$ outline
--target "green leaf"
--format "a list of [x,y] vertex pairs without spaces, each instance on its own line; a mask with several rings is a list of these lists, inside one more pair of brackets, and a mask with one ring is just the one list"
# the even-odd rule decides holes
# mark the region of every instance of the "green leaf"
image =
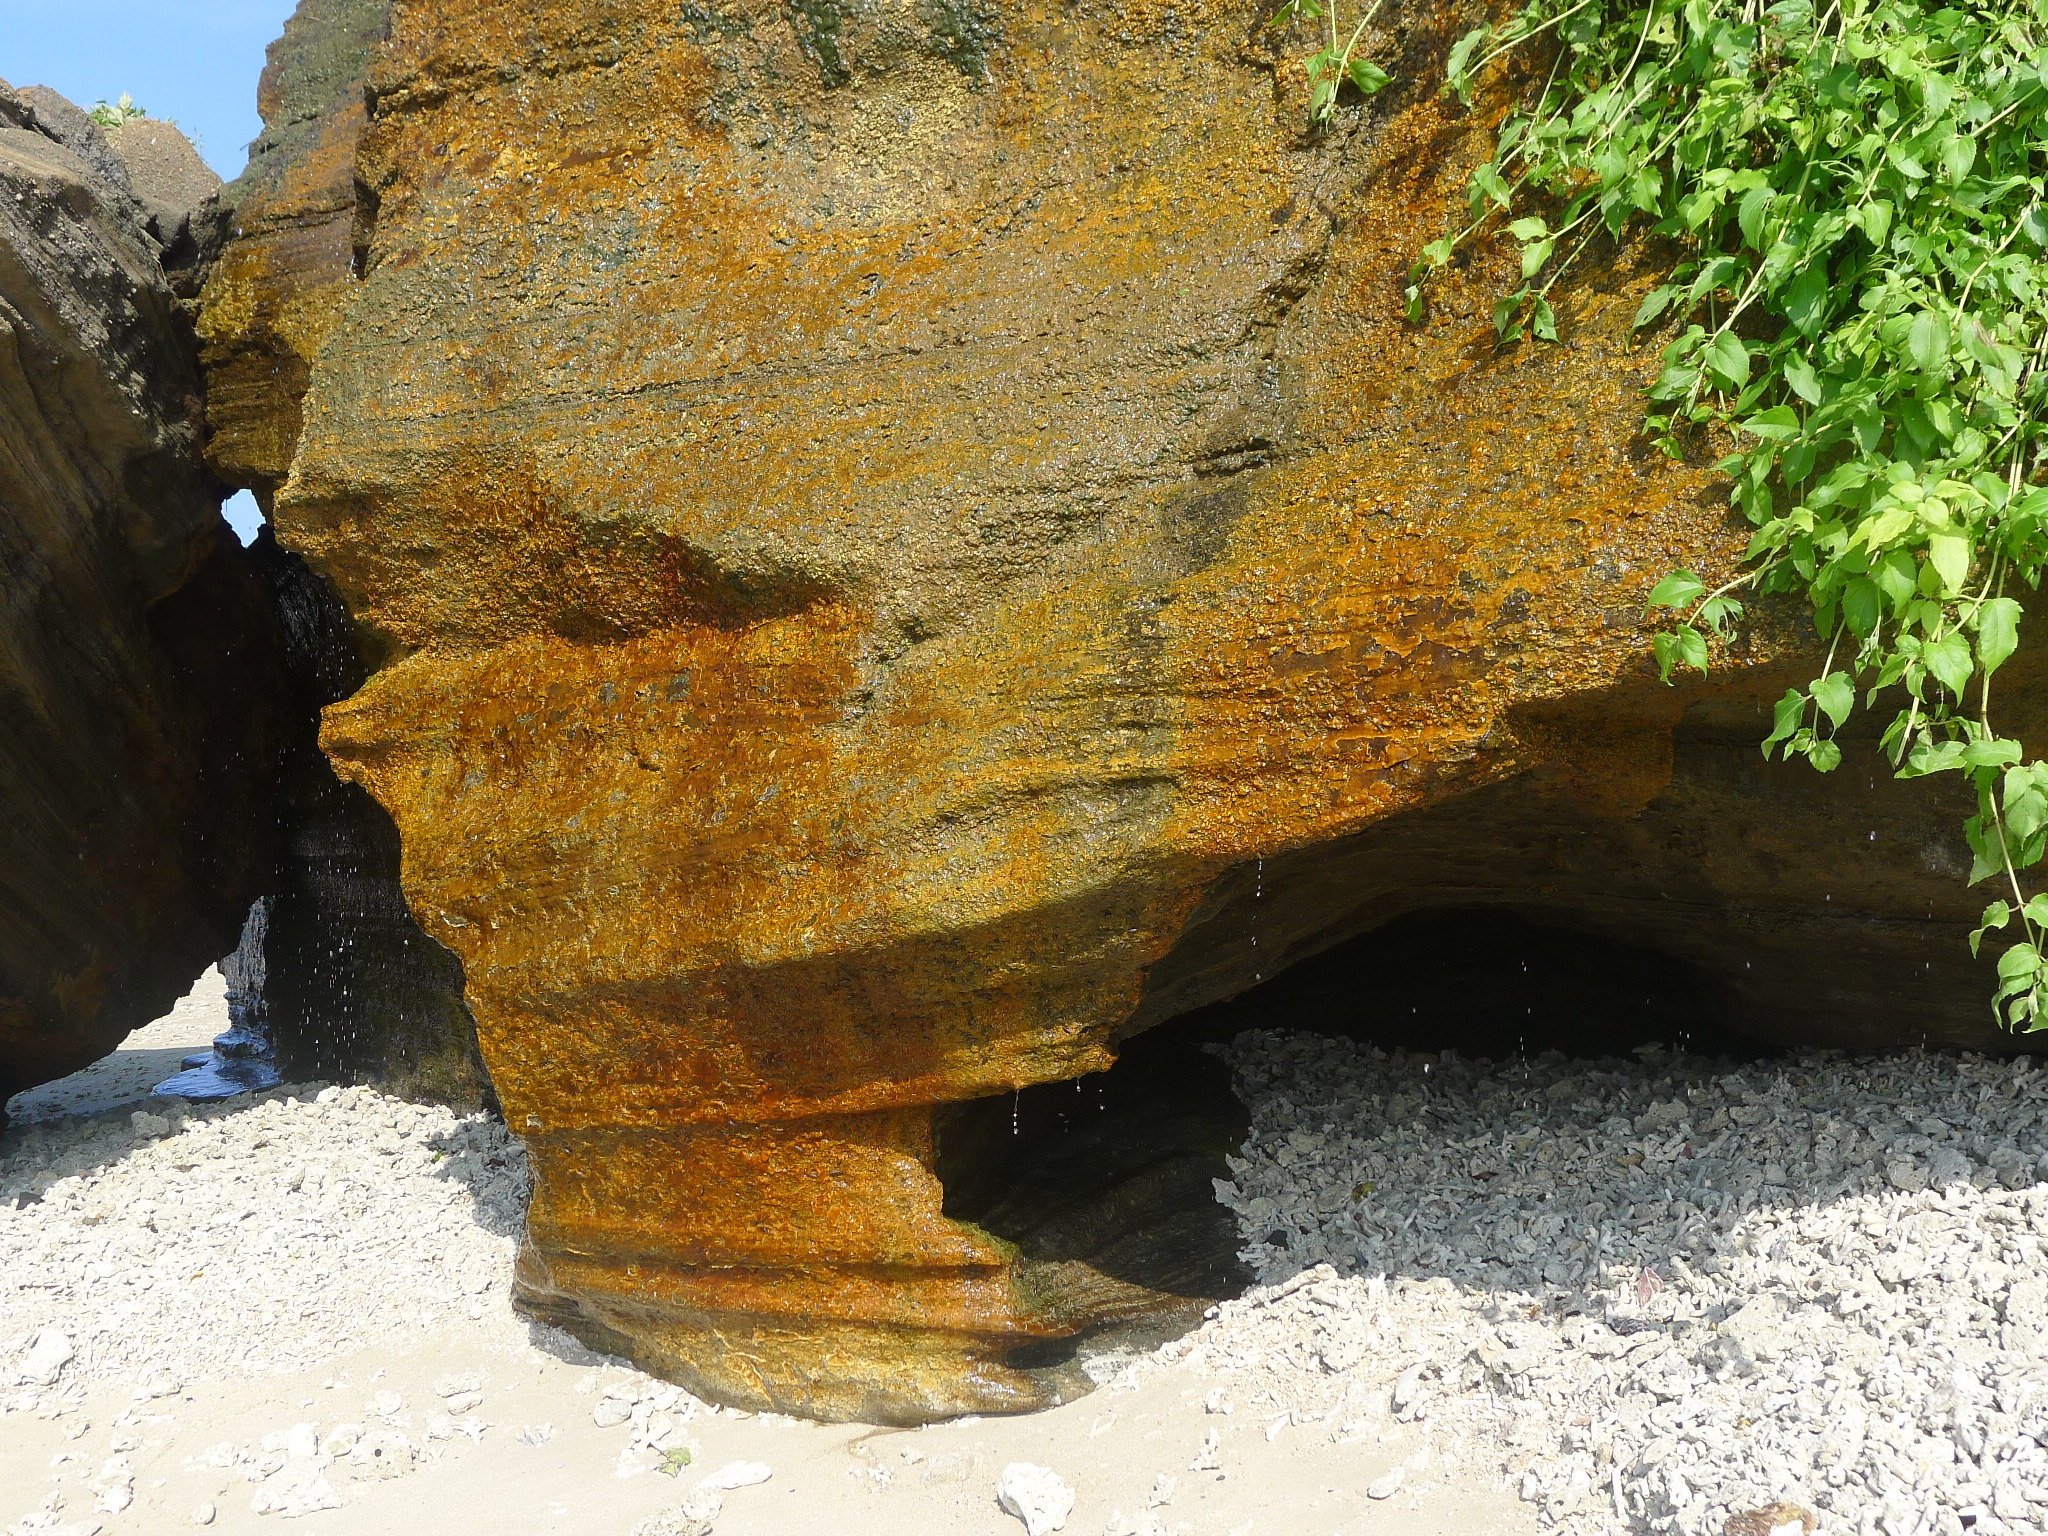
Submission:
[[1931,535],[1928,542],[1929,561],[1939,575],[1944,593],[1952,595],[1960,591],[1968,577],[1975,551],[1969,538],[1954,534],[1939,533]]
[[1822,404],[1822,391],[1820,381],[1811,364],[1805,357],[1796,354],[1787,357],[1781,367],[1788,384],[1795,393],[1812,405]]
[[2027,982],[2040,973],[2043,967],[2040,952],[2032,944],[2016,944],[2002,955],[1998,963],[1998,973],[2002,981],[2008,985]]
[[1913,321],[1908,332],[1906,346],[1908,357],[1915,367],[1927,373],[1936,370],[1946,361],[1948,353],[1948,328],[1939,315],[1923,310]]
[[1727,638],[1730,633],[1733,621],[1740,618],[1744,611],[1743,605],[1733,597],[1722,595],[1707,600],[1700,605],[1696,617],[1698,621],[1710,627],[1718,635]]
[[1858,529],[1858,542],[1868,549],[1875,551],[1887,547],[1917,524],[1917,513],[1911,505],[1893,502],[1873,517],[1864,522]]
[[1738,225],[1746,242],[1755,249],[1764,249],[1763,224],[1775,195],[1769,185],[1754,187],[1742,198],[1738,213]]
[[1944,178],[1952,184],[1960,182],[1968,175],[1975,162],[1976,147],[1969,137],[1958,134],[1949,137],[1942,145],[1940,157]]
[[1979,664],[1987,675],[1997,670],[2016,650],[2020,605],[2015,599],[1995,598],[1984,603],[1978,610],[1976,644]]
[[1794,279],[1784,298],[1785,313],[1799,331],[1808,335],[1816,335],[1825,317],[1828,295],[1828,276],[1825,262],[1815,262],[1804,269]]
[[1891,611],[1896,615],[1917,588],[1917,567],[1910,554],[1903,550],[1894,549],[1872,567],[1870,578],[1883,595]]
[[1763,744],[1767,755],[1771,747],[1788,738],[1798,729],[1803,720],[1808,700],[1806,694],[1797,689],[1788,689],[1774,707],[1773,731]]
[[[2048,859],[2048,769],[1975,714],[1969,686],[2016,657],[2021,603],[2048,570],[2048,288],[2048,0],[1992,6],[1696,0],[1637,7],[1530,1],[1456,44],[1449,87],[1470,101],[1473,62],[1499,56],[1505,109],[1491,160],[1470,181],[1470,225],[1423,252],[1441,266],[1503,210],[1522,274],[1494,313],[1502,343],[1555,336],[1555,318],[1539,289],[1585,231],[1628,245],[1661,241],[1672,261],[1666,280],[1640,295],[1630,330],[1670,326],[1642,421],[1656,450],[1675,461],[1718,462],[1731,504],[1754,527],[1741,582],[1758,594],[1803,597],[1821,634],[1838,644],[1822,677],[1778,700],[1764,751],[1835,768],[1853,710],[1896,688],[1904,703],[1881,736],[1901,778],[1960,771],[1980,795],[1966,826],[1974,882]],[[1733,642],[1744,613],[1732,586],[1713,595],[1687,571],[1657,584],[1648,611],[1675,616],[1650,636],[1661,676],[1707,666],[1714,637]],[[2023,916],[2029,931],[2001,962],[2000,1016],[2015,1028],[2048,1028],[2048,890],[2018,912],[1996,905],[1972,943]],[[1415,314],[1427,274],[1411,270],[1406,298]]]
[[1893,205],[1886,199],[1872,199],[1849,211],[1849,217],[1856,227],[1863,232],[1872,245],[1880,249],[1884,247],[1893,216]]
[[1964,743],[1952,742],[1922,743],[1909,754],[1907,768],[1898,775],[1905,778],[1955,771],[1964,766]]
[[1811,685],[1810,692],[1815,702],[1836,729],[1844,723],[1854,706],[1855,689],[1852,677],[1840,671],[1832,671]]
[[1673,285],[1665,284],[1654,289],[1641,301],[1631,323],[1631,329],[1639,329],[1649,324],[1665,311],[1676,297],[1679,290]]
[[1505,208],[1511,204],[1511,193],[1497,166],[1489,162],[1481,165],[1472,175],[1472,184],[1480,193],[1500,207]]
[[1952,693],[1961,698],[1974,671],[1974,662],[1967,639],[1959,634],[1951,634],[1923,648],[1922,657],[1929,671]]
[[1704,582],[1689,570],[1679,569],[1665,576],[1652,590],[1646,600],[1648,606],[1681,609],[1688,608],[1707,591]]
[[1679,638],[1673,633],[1656,633],[1652,638],[1652,646],[1661,680],[1669,685],[1673,673],[1680,660]]
[[1985,908],[1980,921],[1980,925],[1969,937],[1972,955],[1980,953],[1981,939],[1985,933],[2004,929],[2008,924],[2012,915],[2010,906],[2005,901],[1994,901]]
[[2003,795],[2003,818],[2007,832],[2020,840],[2029,839],[2048,826],[2048,802],[2039,791],[2029,788],[2016,792],[2010,786],[2018,770],[2008,770]]
[[1843,617],[1852,632],[1860,638],[1866,638],[1874,632],[1882,621],[1883,607],[1880,590],[1870,578],[1858,577],[1849,582],[1843,592],[1841,602]]
[[1375,62],[1365,59],[1353,59],[1349,66],[1349,77],[1354,86],[1365,96],[1375,95],[1390,82],[1391,76]]
[[1740,424],[1743,430],[1757,437],[1773,441],[1780,441],[1793,437],[1801,429],[1798,417],[1789,406],[1779,405],[1749,418]]
[[2000,768],[2009,766],[2021,760],[2024,753],[2017,742],[2000,739],[1977,739],[1964,744],[1961,754],[1961,765],[1972,768]]
[[1447,82],[1465,105],[1471,104],[1471,81],[1468,71],[1471,58],[1486,38],[1488,29],[1482,26],[1465,34],[1453,45],[1448,55],[1446,67]]
[[1738,390],[1748,379],[1750,368],[1750,355],[1742,340],[1730,332],[1724,330],[1714,337],[1702,353],[1704,364],[1720,385],[1727,390]]

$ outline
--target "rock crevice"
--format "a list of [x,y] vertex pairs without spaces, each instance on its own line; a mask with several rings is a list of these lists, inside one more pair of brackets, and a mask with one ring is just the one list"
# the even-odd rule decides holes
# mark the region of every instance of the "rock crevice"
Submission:
[[89,118],[49,92],[16,93],[0,84],[0,443],[0,801],[9,809],[0,833],[0,1098],[83,1065],[171,1005],[206,965],[232,948],[246,909],[267,882],[276,838],[269,800],[282,721],[279,639],[267,588],[219,516],[219,488],[200,458],[203,419],[196,349],[163,262],[189,235],[189,211],[159,196],[141,200],[123,162]]

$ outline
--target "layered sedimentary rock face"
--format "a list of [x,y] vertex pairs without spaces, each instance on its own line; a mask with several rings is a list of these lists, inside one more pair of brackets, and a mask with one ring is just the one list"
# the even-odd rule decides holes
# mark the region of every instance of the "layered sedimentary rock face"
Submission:
[[[209,406],[208,456],[224,479],[253,491],[268,512],[292,462],[313,362],[351,294],[361,220],[355,154],[366,118],[364,83],[372,49],[385,28],[386,0],[305,0],[269,51],[257,98],[264,124],[243,174],[223,191],[221,223],[233,236],[207,268],[198,321]],[[278,792],[282,845],[265,942],[269,1017],[282,1069],[293,1077],[369,1081],[392,1092],[470,1107],[493,1102],[454,957],[413,922],[398,882],[398,838],[389,816],[361,787],[339,781],[310,730],[293,732],[281,757]],[[294,718],[316,719],[321,708],[353,691],[364,675],[352,623],[322,578],[265,533],[251,551],[278,595]]]
[[219,489],[199,459],[202,419],[195,346],[161,264],[166,251],[121,162],[82,113],[42,92],[40,104],[0,85],[0,807],[0,1103],[22,1087],[74,1070],[168,1007],[206,965],[233,947],[246,907],[268,882],[276,835],[269,795],[281,717],[278,636],[269,592],[218,515]]
[[200,322],[210,406],[209,458],[228,479],[255,492],[264,506],[289,469],[310,368],[342,302],[353,261],[357,211],[354,163],[365,112],[363,85],[370,50],[382,32],[387,0],[304,0],[269,53],[257,95],[265,130],[251,147],[249,165],[225,193],[234,238],[221,259],[209,268]]
[[[1983,986],[1967,988],[1953,808],[1872,772],[1826,784],[1760,764],[1757,712],[1803,660],[1770,618],[1709,688],[1655,685],[1640,612],[1647,587],[1675,564],[1726,573],[1744,544],[1706,470],[1663,462],[1636,433],[1653,359],[1627,336],[1653,257],[1604,257],[1561,307],[1562,346],[1496,352],[1486,311],[1510,269],[1488,252],[1448,280],[1425,327],[1401,317],[1402,272],[1458,206],[1485,127],[1434,96],[1452,15],[1411,7],[1381,55],[1407,84],[1320,134],[1262,9],[891,5],[399,2],[366,84],[352,276],[319,279],[326,318],[301,407],[217,388],[217,444],[293,444],[276,518],[344,597],[377,671],[326,723],[329,754],[395,818],[413,910],[461,959],[490,1072],[538,1173],[521,1285],[529,1304],[720,1397],[799,1411],[900,1420],[1039,1405],[1084,1384],[1061,1344],[1105,1324],[1178,1315],[1222,1282],[1213,1271],[1112,1257],[1114,1219],[1215,1157],[1227,1114],[1187,1103],[1153,1121],[1157,1163],[1105,1154],[1089,1217],[1056,1220],[992,1185],[1044,1100],[1016,1090],[1103,1071],[1126,1039],[1417,908],[1512,909],[1679,956],[1724,978],[1730,1008],[1757,1030],[1806,1039],[1989,1038]],[[223,358],[309,278],[260,233],[227,254],[239,305],[205,320]]]

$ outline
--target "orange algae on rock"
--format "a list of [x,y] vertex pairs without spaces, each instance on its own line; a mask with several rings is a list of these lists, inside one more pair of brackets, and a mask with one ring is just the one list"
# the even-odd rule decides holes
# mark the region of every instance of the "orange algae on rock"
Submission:
[[[1403,323],[1400,274],[1457,203],[1484,128],[1430,94],[1454,17],[1417,6],[1392,26],[1401,89],[1318,136],[1256,8],[701,6],[572,0],[536,7],[398,0],[368,80],[354,265],[307,361],[303,411],[226,392],[220,442],[287,445],[277,524],[338,587],[381,670],[326,718],[327,751],[397,819],[413,910],[461,958],[486,1060],[537,1177],[520,1294],[541,1313],[729,1402],[903,1422],[1051,1403],[1088,1383],[1057,1346],[1112,1323],[1189,1316],[1206,1298],[1056,1261],[949,1212],[941,1171],[957,1105],[1108,1068],[1126,1038],[1404,911],[1462,901],[1547,911],[1709,963],[1759,956],[1736,990],[1778,1034],[1826,1037],[1798,1000],[1838,984],[1865,1039],[1983,1036],[1953,1000],[1962,893],[1915,864],[1850,871],[1841,908],[1812,861],[1848,816],[1933,826],[1925,786],[1814,809],[1791,780],[1727,752],[1801,653],[1769,622],[1708,686],[1660,690],[1647,673],[1643,594],[1673,564],[1726,573],[1744,543],[1705,471],[1651,455],[1636,435],[1651,356],[1631,346],[1627,322],[1654,266],[1611,255],[1560,308],[1564,346],[1497,353],[1485,314],[1511,252],[1448,276],[1429,326]],[[319,263],[254,243],[228,250],[208,356],[228,359]],[[1244,917],[1255,867],[1275,883],[1257,945]]]

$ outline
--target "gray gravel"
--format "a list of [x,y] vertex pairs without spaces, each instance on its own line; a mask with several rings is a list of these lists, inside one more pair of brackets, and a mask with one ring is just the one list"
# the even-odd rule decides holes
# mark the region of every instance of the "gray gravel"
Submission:
[[[368,1089],[312,1086],[203,1107],[153,1100],[165,1113],[133,1110],[28,1125],[0,1141],[0,1412],[60,1412],[92,1384],[117,1380],[152,1396],[169,1395],[184,1381],[300,1369],[363,1347],[465,1318],[514,1327],[503,1296],[527,1194],[523,1152],[498,1120],[396,1101]],[[47,1383],[23,1365],[46,1333],[62,1337],[74,1354]]]
[[[2035,1156],[2048,1121],[2048,1072],[1976,1058],[1819,1056],[1739,1069],[1662,1053],[1598,1065],[1552,1057],[1498,1065],[1382,1053],[1321,1037],[1258,1032],[1226,1049],[1255,1129],[1220,1196],[1238,1215],[1261,1285],[1179,1342],[1120,1364],[1091,1411],[1107,1423],[1145,1380],[1202,1381],[1198,1449],[1160,1467],[1154,1502],[1099,1529],[1159,1536],[1179,1528],[1166,1501],[1252,1464],[1279,1435],[1373,1465],[1364,1503],[1394,1509],[1427,1492],[1511,1484],[1558,1530],[1759,1536],[1816,1519],[1821,1536],[2036,1532],[2048,1526],[2048,1175]],[[69,1422],[92,1387],[119,1382],[143,1411],[184,1384],[308,1368],[372,1343],[402,1349],[427,1338],[525,1338],[504,1294],[526,1188],[521,1151],[499,1122],[316,1084],[204,1109],[126,1112],[19,1127],[0,1142],[0,1412]],[[388,1476],[432,1468],[478,1439],[478,1383],[452,1375],[415,1403],[370,1398],[346,1423],[297,1424],[199,1456],[276,1516],[314,1511]],[[712,1410],[635,1372],[606,1367],[575,1388],[619,1480],[686,1466]],[[45,1501],[16,1531],[65,1530],[80,1504],[117,1516],[139,1489],[120,1442],[61,1516]],[[712,1516],[718,1488],[659,1519],[691,1531]],[[507,1447],[552,1442],[550,1423],[503,1430]]]
[[[1498,1064],[1388,1053],[1322,1037],[1258,1031],[1226,1050],[1255,1129],[1220,1196],[1240,1215],[1250,1260],[1269,1287],[1225,1308],[1183,1351],[1269,1379],[1289,1373],[1344,1382],[1329,1416],[1436,1422],[1454,1444],[1504,1447],[1523,1494],[1560,1527],[1709,1535],[1814,1516],[1823,1531],[1894,1535],[2039,1532],[2048,1522],[2048,1171],[2038,1154],[2048,1116],[2048,1074],[2026,1062],[1913,1055],[1858,1060],[1830,1053],[1738,1068],[1656,1051],[1599,1065],[1552,1056]],[[1376,1394],[1347,1388],[1398,1371]]]

